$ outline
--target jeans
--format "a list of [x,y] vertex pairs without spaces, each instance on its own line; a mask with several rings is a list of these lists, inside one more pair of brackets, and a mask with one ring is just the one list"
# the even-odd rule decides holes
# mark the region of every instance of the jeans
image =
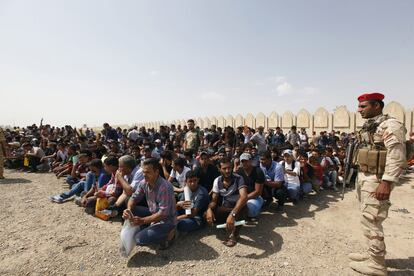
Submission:
[[308,182],[304,183],[301,183],[301,192],[306,195],[307,194],[309,194],[312,190],[312,183]]
[[326,186],[329,187],[332,185],[328,185],[329,182],[332,183],[333,187],[336,187],[337,178],[338,174],[336,170],[333,170],[326,172],[324,176],[324,181]]
[[[178,220],[177,226],[177,230],[181,232],[190,232],[198,230],[205,226],[206,222],[204,218],[205,217],[198,216],[197,214],[197,216],[190,218],[186,218]],[[185,210],[180,210],[176,214],[181,215],[185,214]]]
[[92,172],[88,172],[86,175],[86,177],[85,181],[81,181],[77,183],[74,184],[69,191],[62,193],[60,196],[65,199],[70,197],[76,194],[80,194],[80,193],[89,191],[94,183],[95,181],[95,176]]
[[187,218],[183,219],[180,219],[178,222],[177,227],[178,231],[183,232],[190,232],[198,230],[202,228],[205,224],[204,219],[200,218],[196,219],[197,218]]
[[[150,225],[145,225],[140,226],[140,230],[136,233],[135,238],[137,245],[143,246],[153,244],[159,244],[166,241],[170,231],[175,227],[172,223],[166,223],[160,222]],[[147,207],[140,206],[136,206],[132,211],[135,216],[144,217],[152,215],[152,214]]]
[[291,183],[287,183],[287,188],[288,194],[290,198],[290,199],[295,200],[299,199],[300,185]]
[[74,178],[71,176],[67,176],[66,179],[66,183],[71,187],[75,184],[79,182],[79,179],[75,178]]
[[253,199],[249,199],[247,202],[248,213],[248,217],[253,218],[257,217],[260,213],[262,206],[264,202],[263,198],[261,196],[257,196],[259,197]]

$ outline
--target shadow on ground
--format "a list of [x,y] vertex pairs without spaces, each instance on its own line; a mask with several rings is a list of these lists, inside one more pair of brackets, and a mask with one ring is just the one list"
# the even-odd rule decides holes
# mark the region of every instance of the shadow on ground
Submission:
[[394,269],[397,271],[391,271],[390,270],[389,275],[393,275],[397,276],[398,275],[414,275],[414,257],[409,257],[406,259],[390,259],[386,260],[386,263],[389,268]]
[[[341,195],[339,192],[329,191],[324,191],[317,194],[308,196],[302,200],[296,206],[289,203],[285,205],[283,212],[276,212],[275,203],[272,204],[261,213],[257,224],[251,224],[241,228],[239,242],[239,244],[253,248],[259,251],[258,253],[247,250],[245,254],[236,254],[235,258],[260,259],[265,258],[277,253],[281,250],[283,243],[283,237],[277,233],[277,229],[281,227],[293,227],[298,224],[296,220],[303,218],[314,217],[316,212],[320,211],[329,207],[332,202],[340,201]],[[219,253],[213,248],[201,241],[202,237],[214,235],[220,240],[225,240],[226,236],[226,231],[208,227],[198,232],[189,234],[184,236],[180,236],[170,250],[150,252],[146,251],[141,251],[138,247],[138,252],[129,259],[128,263],[128,267],[161,267],[171,262],[182,261],[212,260],[219,258]],[[345,192],[351,192],[348,188]],[[311,206],[317,206],[311,210]]]
[[138,246],[138,252],[130,258],[127,264],[128,267],[161,267],[170,263],[170,262],[183,261],[195,261],[204,260],[202,261],[217,259],[219,254],[216,250],[201,241],[201,239],[206,233],[206,229],[202,230],[203,231],[182,236],[175,242],[169,250],[162,251],[156,250],[155,253],[144,251],[139,251],[140,249]]
[[22,178],[6,178],[4,179],[0,179],[0,184],[24,184],[31,183],[32,181]]

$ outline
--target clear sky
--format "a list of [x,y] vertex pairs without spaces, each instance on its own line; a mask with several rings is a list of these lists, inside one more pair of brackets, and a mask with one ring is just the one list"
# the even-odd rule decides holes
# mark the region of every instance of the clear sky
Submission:
[[386,94],[386,102],[394,100],[413,108],[414,74],[414,1],[408,0],[381,1],[377,0],[334,1],[330,0],[270,1],[180,0],[116,1],[66,0],[34,1],[0,0],[0,124],[25,125],[36,123],[43,117],[46,123],[98,126],[105,121],[111,124],[131,124],[137,122],[180,119],[192,117],[241,114],[276,111],[280,114],[287,110],[295,112],[304,107],[313,113],[320,105],[331,111],[340,105],[345,105],[351,110],[355,110],[357,96],[363,91],[380,91]]

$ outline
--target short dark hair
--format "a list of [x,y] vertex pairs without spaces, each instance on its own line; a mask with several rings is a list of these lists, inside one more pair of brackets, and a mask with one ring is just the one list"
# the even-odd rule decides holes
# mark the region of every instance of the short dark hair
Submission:
[[224,164],[232,163],[230,158],[228,157],[224,157],[220,159],[219,162],[220,167]]
[[92,158],[92,152],[89,150],[83,150],[79,153],[86,156],[90,158]]
[[183,158],[180,157],[176,158],[174,161],[173,159],[174,164],[182,168],[185,166],[186,162],[187,161]]
[[272,159],[271,154],[271,152],[269,151],[265,151],[267,152],[262,153],[260,156],[261,159],[265,159],[268,160]]
[[189,119],[188,121],[187,119],[187,123],[195,123],[193,119]]
[[88,164],[89,167],[95,167],[99,169],[102,169],[103,165],[101,160],[99,159],[95,159],[91,160]]
[[118,167],[119,166],[119,162],[117,157],[111,155],[104,159],[104,164],[108,166]]
[[173,152],[169,150],[164,150],[166,151],[163,151],[160,155],[161,158],[166,159],[171,161],[172,159],[173,161]]
[[191,149],[187,149],[183,152],[184,156],[190,157],[193,157],[193,150]]
[[187,172],[186,175],[186,179],[194,178],[198,178],[199,180],[199,175],[196,171],[192,170],[191,170]]

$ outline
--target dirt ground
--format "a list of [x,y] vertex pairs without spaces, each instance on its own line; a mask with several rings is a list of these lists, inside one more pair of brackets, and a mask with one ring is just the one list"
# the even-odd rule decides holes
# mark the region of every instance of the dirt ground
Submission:
[[[359,216],[357,202],[353,191],[348,191],[343,202],[338,193],[324,191],[319,194],[307,197],[297,206],[287,204],[283,213],[276,213],[273,205],[261,215],[257,225],[250,225],[242,229],[240,242],[235,248],[226,248],[220,241],[224,236],[224,230],[207,228],[197,233],[180,236],[174,245],[167,251],[156,251],[147,247],[136,248],[128,259],[121,257],[118,252],[121,220],[106,222],[86,214],[71,201],[60,205],[49,201],[47,196],[64,191],[63,179],[57,180],[52,174],[30,174],[13,171],[6,171],[7,180],[0,180],[0,186],[3,198],[0,203],[0,275],[146,275],[150,274],[161,275],[169,274],[184,275],[359,275],[348,268],[347,253],[363,250],[364,244],[358,221]],[[414,174],[404,175],[400,185],[396,187],[392,194],[392,203],[389,216],[385,223],[386,242],[388,247],[387,263],[389,268],[390,275],[414,275]]]

